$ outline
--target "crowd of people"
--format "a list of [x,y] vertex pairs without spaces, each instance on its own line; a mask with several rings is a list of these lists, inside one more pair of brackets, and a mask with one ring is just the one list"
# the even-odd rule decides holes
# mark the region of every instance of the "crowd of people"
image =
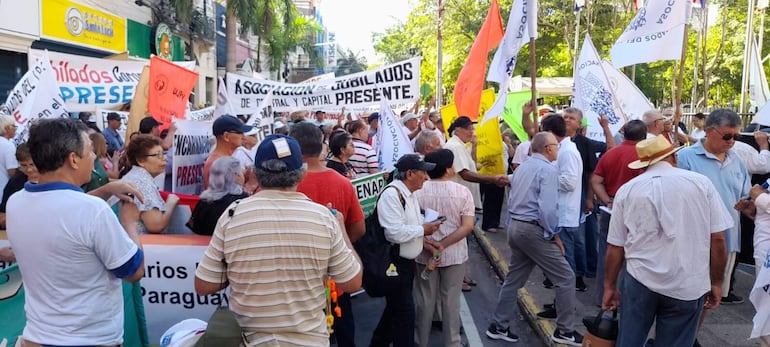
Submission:
[[[695,346],[700,317],[721,305],[744,301],[732,287],[737,255],[741,250],[741,214],[756,220],[753,259],[764,263],[770,244],[767,236],[770,195],[765,187],[751,186],[751,175],[770,172],[767,133],[754,132],[760,151],[738,140],[742,119],[726,108],[695,116],[690,134],[674,125],[673,110],[651,111],[625,124],[618,135],[611,133],[606,117],[597,119],[605,134],[603,143],[586,137],[582,111],[574,107],[539,115],[534,104],[524,105],[522,123],[529,137],[518,144],[511,130],[502,126],[504,174],[480,174],[474,121],[464,115],[452,121],[445,134],[441,117],[429,102],[421,113],[416,107],[399,115],[400,124],[416,153],[403,155],[386,175],[390,182],[377,198],[376,211],[387,241],[399,246],[391,268],[399,283],[385,295],[386,306],[371,338],[370,346],[428,346],[431,328],[440,321],[445,346],[461,346],[460,297],[476,283],[467,276],[468,237],[481,214],[480,228],[487,233],[505,232],[513,255],[486,336],[513,343],[519,339],[510,326],[515,317],[517,294],[536,264],[545,274],[544,286],[554,289],[554,302],[537,316],[557,321],[552,341],[579,347],[584,337],[578,332],[576,291],[588,290],[584,278],[596,278],[599,292],[595,303],[606,310],[620,310],[618,346]],[[230,287],[229,303],[248,345],[323,345],[354,346],[356,327],[350,294],[362,288],[362,264],[353,246],[367,231],[364,214],[351,180],[380,172],[376,133],[380,125],[378,112],[359,119],[330,119],[320,110],[311,121],[300,111],[274,121],[275,133],[259,141],[257,130],[237,117],[224,114],[211,124],[215,144],[203,167],[202,192],[188,224],[194,233],[212,237],[193,278],[195,291],[202,296]],[[11,246],[0,250],[2,260],[18,262],[25,283],[27,324],[20,342],[25,346],[62,345],[121,345],[123,316],[120,281],[139,281],[145,272],[141,233],[165,233],[180,199],[174,193],[161,195],[176,127],[148,117],[140,121],[139,132],[125,140],[117,133],[122,121],[118,114],[109,114],[104,132],[89,126],[89,119],[44,119],[30,125],[28,142],[14,147],[15,119],[0,114],[0,182],[3,186],[0,223],[5,225]],[[325,317],[327,277],[336,283],[340,313],[332,322]],[[115,212],[104,202],[114,195],[119,201]],[[77,262],[77,273],[66,270]]]

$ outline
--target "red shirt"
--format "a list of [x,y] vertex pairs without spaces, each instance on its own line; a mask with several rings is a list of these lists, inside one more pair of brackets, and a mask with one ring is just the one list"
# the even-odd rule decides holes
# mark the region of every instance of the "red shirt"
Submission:
[[331,169],[321,172],[307,172],[305,176],[298,186],[297,191],[304,194],[313,201],[325,206],[330,202],[332,207],[342,213],[347,226],[365,219],[356,193],[350,180]]
[[626,140],[616,147],[605,153],[600,159],[593,174],[604,178],[604,185],[607,193],[610,197],[614,197],[618,189],[624,184],[633,178],[644,172],[642,169],[632,169],[628,168],[628,164],[639,159],[635,146],[637,142]]

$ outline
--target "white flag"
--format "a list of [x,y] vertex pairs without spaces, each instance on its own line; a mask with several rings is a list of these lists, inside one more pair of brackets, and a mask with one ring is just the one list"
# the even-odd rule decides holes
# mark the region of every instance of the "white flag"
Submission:
[[765,103],[756,113],[752,120],[752,123],[755,123],[766,126],[770,126],[770,103]]
[[624,117],[602,66],[602,62],[591,40],[590,35],[586,35],[579,57],[574,79],[573,106],[582,110],[584,118],[588,121],[589,125],[587,137],[604,142],[605,138],[602,130],[597,121],[600,114],[608,118],[610,130],[615,135],[625,122]]
[[753,319],[753,328],[750,337],[751,339],[770,334],[770,317],[766,314],[770,308],[770,293],[767,288],[770,288],[770,258],[765,254],[765,260],[755,265],[761,268],[750,293],[750,300],[754,306],[757,312]]
[[377,131],[377,147],[379,162],[379,169],[382,171],[393,171],[399,158],[405,154],[413,153],[413,148],[408,136],[404,129],[396,118],[392,109],[386,100],[382,99],[380,105],[380,113],[379,127]]
[[616,68],[642,63],[652,62],[662,60],[677,60],[681,58],[682,46],[685,25],[689,20],[692,4],[691,0],[671,0],[661,1],[646,1],[643,7],[639,9],[635,17],[620,36],[610,51],[612,63]]
[[217,118],[224,114],[227,114],[235,116],[235,113],[229,99],[226,86],[224,80],[221,78],[219,78],[218,83],[217,103],[213,115],[213,119]]
[[257,127],[271,126],[274,122],[272,111],[272,108],[267,108],[272,102],[274,94],[272,88],[263,100],[259,102],[257,108],[255,112],[252,116],[250,121],[250,125]]
[[655,108],[649,100],[625,74],[612,66],[607,60],[602,60],[602,66],[606,75],[612,92],[623,114],[626,116],[627,120],[640,119],[645,112]]
[[770,97],[770,88],[768,88],[768,82],[761,62],[761,58],[758,53],[756,41],[752,39],[751,42],[749,62],[749,89],[748,87],[750,105],[753,107],[760,108],[767,102]]
[[50,60],[46,52],[45,56],[40,58],[19,81],[9,95],[4,105],[4,111],[12,115],[16,122],[17,131],[13,141],[17,146],[28,138],[29,124],[39,119],[46,118],[69,117],[63,101],[54,71],[50,64]]
[[506,102],[508,90],[508,84],[520,50],[532,38],[537,39],[537,0],[514,0],[504,36],[498,48],[490,65],[487,81],[496,82],[499,84],[499,88],[498,95],[494,104],[485,114],[480,124],[484,124],[488,120],[493,119],[500,115],[504,110]]

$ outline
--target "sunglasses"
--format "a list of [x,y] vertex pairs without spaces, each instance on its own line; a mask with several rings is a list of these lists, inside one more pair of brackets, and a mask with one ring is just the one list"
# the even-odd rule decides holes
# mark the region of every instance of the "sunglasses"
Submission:
[[735,140],[737,141],[740,135],[738,134],[724,134],[720,132],[717,128],[711,128],[720,135],[722,140],[727,141],[731,140]]

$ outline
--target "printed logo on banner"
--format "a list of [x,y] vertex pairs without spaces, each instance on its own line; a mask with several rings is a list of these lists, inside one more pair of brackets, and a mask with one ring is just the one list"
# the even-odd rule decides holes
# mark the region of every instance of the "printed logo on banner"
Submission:
[[624,32],[624,33],[630,31],[635,31],[643,27],[646,23],[646,15],[647,9],[643,8],[639,10],[637,15],[628,26]]
[[604,87],[602,82],[599,77],[590,72],[588,72],[586,76],[581,78],[584,83],[580,83],[582,93],[592,100],[588,106],[593,111],[608,118],[610,124],[616,124],[620,121],[620,117],[617,116],[614,109],[612,100],[613,94]]

